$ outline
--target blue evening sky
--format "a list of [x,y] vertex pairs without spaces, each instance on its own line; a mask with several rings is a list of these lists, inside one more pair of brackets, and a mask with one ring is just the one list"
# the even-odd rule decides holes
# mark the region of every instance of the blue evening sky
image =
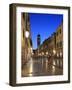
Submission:
[[63,19],[63,15],[57,14],[41,14],[31,13],[29,14],[30,16],[30,24],[31,34],[33,46],[33,49],[36,49],[37,47],[37,35],[40,34],[41,36],[41,43],[46,39],[54,32],[56,31],[58,27],[61,23]]

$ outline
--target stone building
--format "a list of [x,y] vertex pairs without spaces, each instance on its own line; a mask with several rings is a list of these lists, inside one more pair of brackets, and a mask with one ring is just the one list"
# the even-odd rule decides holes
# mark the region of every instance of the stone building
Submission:
[[56,50],[56,33],[54,32],[49,39],[48,44],[48,51],[50,55],[50,56],[54,56],[56,53],[55,48]]
[[53,56],[54,53],[55,55],[56,43],[56,33],[53,33],[49,38],[45,39],[43,43],[40,45],[39,49],[39,53],[40,55],[49,56],[47,55]]
[[39,49],[40,53],[43,52],[45,56],[46,53],[48,53],[48,55],[49,55],[61,58],[63,55],[63,26],[61,22],[61,25],[57,28],[56,33],[55,31],[52,35],[51,33],[51,36],[44,40],[44,42],[40,45]]
[[63,21],[60,26],[58,28],[56,32],[56,54],[57,58],[58,58],[55,62],[57,66],[63,68]]
[[[54,66],[55,65],[59,67],[63,68],[63,21],[57,29],[56,32],[54,32],[51,36],[44,40],[44,42],[38,47],[40,48],[36,50],[37,55],[36,53],[36,55],[41,56],[51,57],[52,59],[51,60]],[[39,53],[38,51],[39,49]],[[38,52],[38,53],[37,54],[37,52]]]
[[29,15],[26,13],[22,13],[21,16],[21,55],[22,65],[26,63],[31,57],[32,53],[32,42],[31,37],[30,26]]
[[63,22],[58,28],[56,32],[56,49],[57,57],[63,57]]

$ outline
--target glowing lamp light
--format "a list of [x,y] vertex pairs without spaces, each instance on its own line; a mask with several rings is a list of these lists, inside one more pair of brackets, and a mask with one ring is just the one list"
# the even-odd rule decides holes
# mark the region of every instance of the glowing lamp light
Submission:
[[59,57],[59,54],[57,52],[57,57]]
[[53,53],[56,54],[56,52],[57,51],[53,50]]
[[33,50],[31,46],[30,50],[31,48],[31,53],[33,53]]
[[48,52],[46,52],[46,55],[48,55]]
[[60,55],[62,58],[62,53],[60,51]]
[[27,30],[25,33],[25,37],[28,38],[29,36],[29,32]]
[[33,50],[31,46],[31,52]]
[[55,61],[53,61],[53,65],[56,65]]
[[33,68],[33,62],[31,58],[30,62],[31,62],[29,70],[29,76],[32,76]]
[[44,55],[44,52],[42,52],[42,55]]

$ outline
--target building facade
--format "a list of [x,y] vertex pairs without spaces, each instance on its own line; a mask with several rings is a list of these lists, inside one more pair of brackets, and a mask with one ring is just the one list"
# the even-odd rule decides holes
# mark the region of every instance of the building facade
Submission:
[[51,36],[44,40],[44,42],[38,47],[40,48],[36,48],[38,49],[35,51],[36,56],[40,56],[51,57],[51,62],[54,63],[52,64],[57,66],[63,68],[63,21],[60,26],[57,28],[56,32],[54,32]]
[[62,68],[63,68],[63,22],[58,28],[56,32],[56,55],[58,59],[55,61],[56,65]]
[[63,57],[63,24],[61,24],[58,28],[56,32],[56,49],[57,57]]
[[56,43],[56,33],[53,33],[50,37],[45,40],[44,41],[40,46],[39,49],[39,55],[49,56],[53,56],[54,53],[55,55]]
[[21,16],[21,55],[22,65],[26,63],[31,57],[32,53],[32,42],[31,37],[30,26],[29,15],[26,13],[22,13]]

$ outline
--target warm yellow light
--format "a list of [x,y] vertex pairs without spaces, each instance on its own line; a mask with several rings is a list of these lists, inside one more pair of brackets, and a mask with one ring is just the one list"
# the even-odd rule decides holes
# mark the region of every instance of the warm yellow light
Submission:
[[52,66],[52,72],[54,75],[55,71],[55,66]]
[[53,53],[56,54],[56,50],[54,48]]
[[46,55],[48,55],[48,52],[46,52]]
[[53,61],[53,65],[56,65],[55,61]]
[[42,55],[44,55],[44,52],[42,52]]
[[59,57],[59,54],[57,52],[57,57]]
[[31,48],[31,53],[33,53],[33,50],[31,46],[30,50]]
[[31,58],[30,63],[29,74],[29,76],[32,76],[33,68],[33,62]]
[[41,56],[41,53],[39,53],[39,56]]
[[62,57],[62,52],[60,52],[60,56]]

